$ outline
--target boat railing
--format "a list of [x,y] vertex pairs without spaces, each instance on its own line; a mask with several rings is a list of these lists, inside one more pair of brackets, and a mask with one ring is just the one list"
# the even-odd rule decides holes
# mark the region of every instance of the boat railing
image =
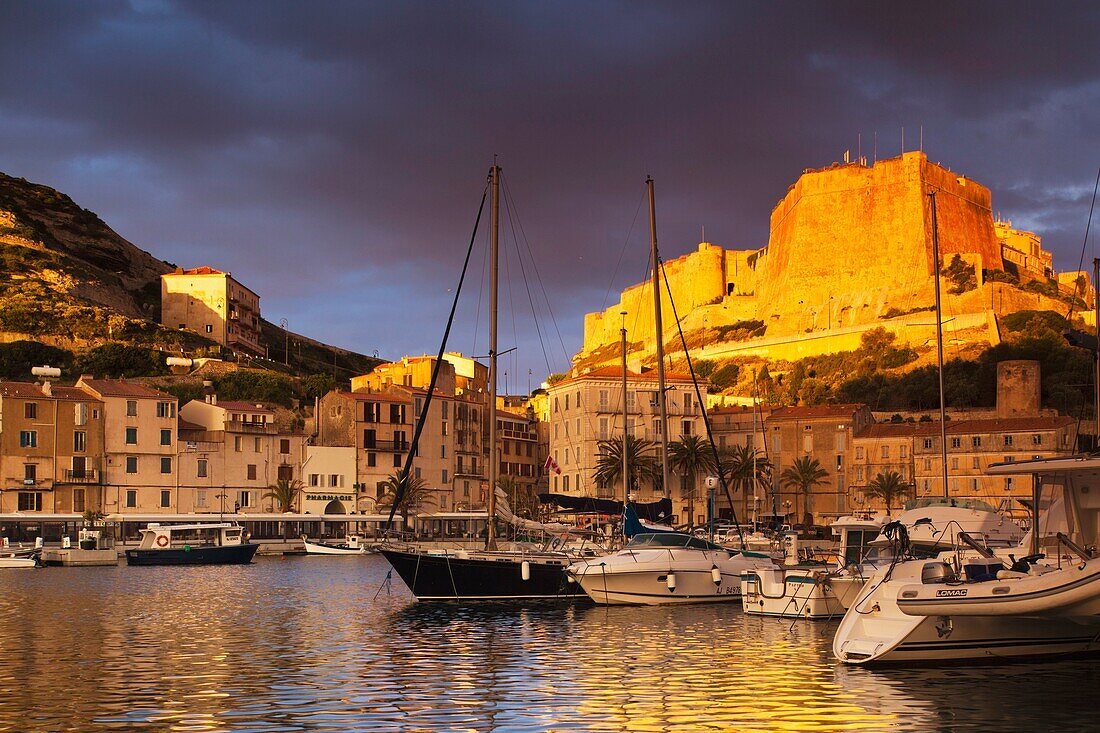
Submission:
[[1065,533],[1059,532],[1056,535],[1058,542],[1070,550],[1084,561],[1088,561],[1093,559],[1094,555],[1084,548],[1073,541]]

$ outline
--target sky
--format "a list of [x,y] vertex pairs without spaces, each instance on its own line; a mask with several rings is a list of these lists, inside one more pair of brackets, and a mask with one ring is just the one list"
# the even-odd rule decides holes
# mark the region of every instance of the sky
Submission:
[[[803,170],[841,161],[845,150],[886,158],[919,145],[934,160],[989,187],[999,215],[1041,235],[1059,270],[1077,269],[1100,155],[1100,6],[1088,3],[486,2],[63,2],[0,2],[0,171],[61,189],[140,247],[177,265],[225,268],[259,294],[266,319],[330,343],[388,359],[437,351],[493,156],[504,170],[500,344],[511,393],[564,369],[582,341],[583,314],[616,303],[618,290],[641,279],[647,265],[648,223],[642,201],[646,174],[655,178],[659,243],[665,260],[689,252],[702,238],[733,249],[766,245],[769,212]],[[484,221],[458,311],[452,348],[477,356],[487,353]],[[1087,245],[1092,258],[1099,223]]]

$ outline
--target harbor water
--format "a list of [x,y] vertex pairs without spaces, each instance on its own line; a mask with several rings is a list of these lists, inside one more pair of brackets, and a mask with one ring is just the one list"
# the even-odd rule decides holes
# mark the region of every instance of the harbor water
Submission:
[[1095,699],[1100,687],[1100,660],[1090,659],[883,670],[842,667],[831,657],[830,644],[837,622],[792,622],[743,615],[738,604],[646,608],[575,605],[466,606],[416,603],[396,575],[389,590],[382,585],[388,566],[382,557],[258,559],[251,567],[118,567],[3,571],[0,581],[0,731],[18,731],[463,731],[970,731],[1096,731]]

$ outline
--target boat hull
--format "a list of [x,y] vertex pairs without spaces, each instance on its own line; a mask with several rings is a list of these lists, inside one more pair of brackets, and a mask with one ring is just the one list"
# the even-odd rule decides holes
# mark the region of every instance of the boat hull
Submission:
[[37,567],[38,563],[34,557],[0,557],[0,568],[5,569],[29,569]]
[[601,573],[598,566],[577,577],[578,582],[593,601],[602,605],[664,605],[733,602],[740,602],[739,573],[722,573],[720,583],[714,583],[711,569],[675,570],[676,587],[671,591],[667,586],[668,570],[656,570],[632,572]]
[[170,566],[250,564],[258,549],[258,544],[241,544],[226,546],[204,546],[188,548],[154,550],[126,549],[127,564],[135,566]]
[[[459,553],[431,554],[417,551],[383,547],[378,550],[393,567],[416,598],[422,601],[501,601],[536,599],[573,600],[584,595],[578,584],[568,582],[565,570],[570,558],[549,558],[526,555]],[[527,562],[529,577],[524,580],[523,561]]]
[[325,555],[329,556],[340,555],[346,555],[356,556],[368,554],[369,550],[365,545],[358,548],[339,547],[309,542],[305,542],[304,544],[307,555]]
[[862,578],[837,576],[820,569],[813,570],[777,569],[744,572],[741,576],[741,595],[743,610],[750,615],[771,616],[785,618],[828,619],[841,617],[857,596],[866,581]]

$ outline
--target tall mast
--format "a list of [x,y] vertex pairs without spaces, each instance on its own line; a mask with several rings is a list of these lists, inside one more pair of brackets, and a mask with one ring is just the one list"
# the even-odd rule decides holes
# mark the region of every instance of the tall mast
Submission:
[[670,497],[668,447],[668,425],[664,361],[663,328],[660,287],[660,266],[658,255],[653,178],[647,176],[646,183],[648,191],[651,240],[652,282],[655,313],[656,348],[658,379],[659,386],[657,396],[660,418],[662,488],[665,498]]
[[627,331],[625,327],[626,311],[622,311],[621,345],[622,357],[622,407],[623,429],[622,458],[623,493],[624,511],[630,495],[628,443],[630,435],[629,426],[629,416],[627,398],[628,381],[627,376]]
[[934,262],[935,306],[936,321],[940,414],[941,438],[942,485],[943,497],[947,498],[949,494],[948,481],[947,441],[944,378],[943,336],[942,325],[942,312],[940,282],[940,264],[936,194],[934,190],[929,193],[931,208],[933,256]]
[[497,423],[495,415],[497,394],[497,339],[498,317],[498,262],[499,240],[499,187],[500,169],[495,162],[490,172],[491,206],[491,258],[490,287],[489,370],[488,382],[489,392],[489,435],[490,457],[488,469],[489,491],[488,490],[486,549],[495,549],[495,534],[496,488],[498,477]]
[[[1094,257],[1093,262],[1094,270],[1093,274],[1094,296],[1094,304],[1096,315],[1096,335],[1097,343],[1095,380],[1096,384],[1095,402],[1096,414],[1096,425],[1100,427],[1100,259]],[[1096,429],[1095,451],[1100,444],[1100,429]]]

